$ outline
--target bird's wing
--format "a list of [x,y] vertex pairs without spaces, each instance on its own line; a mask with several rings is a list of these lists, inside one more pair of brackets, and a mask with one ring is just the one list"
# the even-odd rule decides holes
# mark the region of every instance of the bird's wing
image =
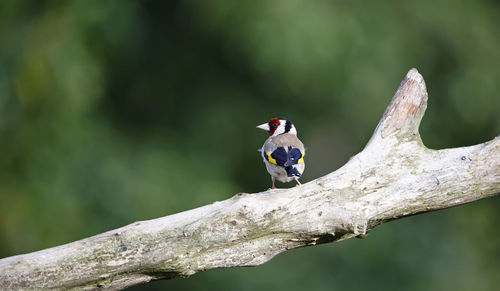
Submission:
[[289,146],[288,153],[288,159],[286,164],[284,165],[287,166],[302,163],[304,158],[305,152],[301,152],[300,149],[296,148],[291,148],[293,147]]
[[282,147],[277,147],[274,151],[265,153],[267,160],[273,164],[283,167],[287,164],[288,160],[288,154],[286,150]]
[[[290,143],[291,139],[271,138],[264,143],[262,154],[265,160],[275,165],[283,167],[287,167],[303,162],[303,158],[305,154],[302,143],[298,139],[294,140],[293,139],[294,143]],[[297,145],[299,147],[295,147],[289,144]]]

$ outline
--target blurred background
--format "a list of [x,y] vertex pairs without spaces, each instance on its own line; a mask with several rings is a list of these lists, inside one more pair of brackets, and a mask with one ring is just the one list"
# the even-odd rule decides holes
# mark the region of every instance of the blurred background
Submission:
[[[84,238],[137,221],[160,217],[226,199],[238,192],[259,192],[270,187],[270,180],[258,152],[267,135],[254,127],[276,116],[291,118],[308,150],[305,182],[334,171],[365,146],[395,90],[409,69],[415,66],[425,78],[429,93],[429,104],[420,129],[424,143],[434,149],[472,145],[492,139],[500,133],[500,2],[491,0],[371,1],[74,1],[3,0],[0,6],[0,257],[26,253]],[[408,290],[497,290],[500,283],[500,211],[500,196],[451,209],[410,217],[379,226],[365,239],[291,250],[256,268],[221,269],[199,273],[187,279],[153,282],[130,290]]]

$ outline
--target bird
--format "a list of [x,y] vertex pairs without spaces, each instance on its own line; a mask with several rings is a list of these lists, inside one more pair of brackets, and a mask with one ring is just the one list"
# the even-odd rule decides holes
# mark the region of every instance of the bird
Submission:
[[305,169],[305,161],[304,163],[305,150],[304,146],[297,136],[297,130],[291,121],[285,118],[276,118],[271,119],[266,123],[257,126],[257,128],[267,131],[269,136],[260,150],[266,168],[272,179],[272,184],[271,189],[275,189],[275,180],[285,183],[295,180],[298,186],[302,184],[299,181]]

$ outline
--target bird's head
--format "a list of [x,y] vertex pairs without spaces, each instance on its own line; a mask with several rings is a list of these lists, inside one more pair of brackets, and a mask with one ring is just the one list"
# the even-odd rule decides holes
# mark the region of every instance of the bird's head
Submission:
[[269,134],[269,136],[275,136],[286,133],[297,134],[296,128],[294,126],[290,120],[283,118],[273,118],[267,123],[262,124],[256,127],[258,128],[267,131]]

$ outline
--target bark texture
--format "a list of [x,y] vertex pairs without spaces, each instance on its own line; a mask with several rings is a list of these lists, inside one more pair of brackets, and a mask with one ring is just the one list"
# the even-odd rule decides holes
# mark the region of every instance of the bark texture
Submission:
[[427,149],[422,142],[417,129],[427,106],[427,92],[423,78],[416,69],[411,69],[403,80],[366,147],[341,168],[329,174],[298,187],[273,190],[252,194],[240,193],[229,199],[184,212],[152,220],[133,223],[127,226],[68,244],[31,253],[0,259],[0,290],[35,289],[119,289],[156,279],[189,276],[199,271],[221,267],[252,266],[263,264],[279,253],[292,248],[336,241],[363,235],[381,223],[408,215],[445,208],[492,196],[500,192],[500,137],[475,146],[438,150]]

